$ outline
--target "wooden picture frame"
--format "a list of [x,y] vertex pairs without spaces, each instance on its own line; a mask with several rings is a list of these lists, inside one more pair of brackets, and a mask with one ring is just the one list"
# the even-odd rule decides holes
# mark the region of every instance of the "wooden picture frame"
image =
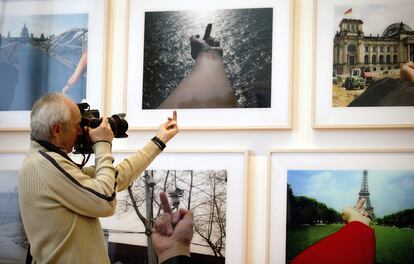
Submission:
[[[216,187],[225,193],[220,203],[225,203],[224,207],[212,214],[221,215],[225,220],[225,247],[220,250],[219,256],[224,253],[226,263],[246,263],[246,229],[247,177],[249,152],[243,150],[173,150],[164,152],[154,160],[143,174],[135,180],[130,190],[125,190],[117,195],[118,203],[117,214],[108,218],[101,218],[103,227],[109,235],[108,241],[109,245],[109,254],[112,260],[127,258],[136,259],[137,257],[146,258],[145,254],[137,256],[146,248],[145,228],[135,212],[127,198],[130,193],[139,196],[145,193],[143,188],[138,194],[136,191],[139,185],[150,186],[145,184],[150,174],[155,183],[153,190],[156,195],[163,187],[169,194],[175,181],[175,190],[183,190],[179,207],[188,205],[187,201],[189,194],[186,183],[189,173],[194,177],[189,185],[194,187],[191,192],[191,208],[194,214],[195,231],[191,248],[192,254],[194,258],[208,259],[212,263],[223,262],[222,258],[214,258],[213,251],[199,235],[198,230],[203,229],[199,226],[202,220],[201,205],[197,205],[200,191],[206,194],[210,192],[207,181],[200,185],[198,185],[209,174],[214,179],[222,178],[216,181]],[[116,164],[133,153],[129,151],[116,151],[114,155]],[[145,205],[138,201],[139,207],[145,217]],[[157,206],[154,202],[153,217],[160,213]],[[212,242],[216,238],[214,234],[211,238]],[[173,204],[174,198],[169,198]],[[218,231],[215,226],[213,232]],[[155,196],[155,201],[159,199]]]
[[[355,206],[360,197],[363,184],[363,174],[368,173],[366,182],[373,211],[376,215],[377,219],[400,211],[414,206],[414,201],[411,194],[414,183],[414,166],[412,162],[414,155],[414,149],[278,149],[270,151],[268,158],[269,170],[269,198],[268,231],[267,263],[283,263],[289,256],[289,260],[305,248],[299,248],[293,256],[291,247],[296,245],[289,244],[289,251],[287,251],[287,217],[292,217],[293,211],[287,216],[287,184],[289,183],[294,196],[308,197],[324,203],[329,208],[335,209],[339,215],[344,207]],[[403,262],[403,258],[410,257],[404,252],[402,256],[397,254],[404,245],[398,243],[405,243],[404,237],[400,237],[396,240],[390,237],[385,236],[379,223],[372,222],[371,226],[375,231],[378,243],[384,246],[377,249],[377,261],[386,262],[391,259],[398,259]],[[309,241],[309,238],[297,237],[295,241]],[[412,240],[412,232],[407,237]],[[385,245],[383,241],[388,241]],[[408,247],[412,246],[409,242]]]
[[[293,17],[293,5],[291,0],[258,1],[252,2],[247,0],[239,1],[232,0],[220,1],[216,0],[204,3],[202,9],[188,0],[172,1],[157,0],[149,2],[131,1],[129,9],[128,61],[126,97],[124,101],[124,108],[132,129],[147,129],[156,127],[161,120],[175,108],[179,111],[181,129],[291,129],[292,90],[291,85]],[[189,92],[189,90],[180,94],[181,98],[194,96],[196,103],[182,107],[168,107],[171,109],[158,109],[159,105],[178,84],[192,72],[193,62],[190,53],[190,35],[203,34],[208,23],[213,23],[211,36],[220,39],[225,70],[231,84],[236,91],[237,104],[243,107],[227,106],[216,106],[205,103],[206,97],[215,95],[215,91],[201,96],[198,90]],[[260,50],[255,43],[269,43],[269,50]],[[232,15],[219,17],[224,11]],[[165,20],[165,27],[158,23],[159,20]],[[251,95],[239,95],[250,90]],[[243,85],[247,89],[244,92],[240,90]],[[150,43],[162,43],[156,47]],[[264,35],[256,34],[261,29]],[[226,23],[221,19],[228,19],[230,23]],[[262,18],[264,25],[259,23]],[[200,87],[206,83],[202,81]],[[267,75],[259,77],[262,73]]]
[[3,78],[5,87],[0,112],[0,130],[29,130],[30,116],[30,111],[35,101],[47,92],[62,92],[65,88],[65,93],[77,103],[86,100],[93,109],[103,110],[105,98],[105,82],[106,42],[108,27],[108,0],[89,0],[85,1],[79,0],[72,1],[62,0],[28,0],[14,1],[2,0],[0,4],[2,12],[1,45],[2,55],[0,59],[2,70],[5,75]]
[[410,0],[371,0],[362,2],[355,0],[346,1],[342,0],[317,0],[315,8],[315,37],[313,101],[313,117],[312,124],[314,128],[414,128],[414,99],[409,95],[409,91],[413,84],[400,76],[400,68],[409,61],[414,59],[411,36],[413,34],[414,22],[409,12],[414,6]]

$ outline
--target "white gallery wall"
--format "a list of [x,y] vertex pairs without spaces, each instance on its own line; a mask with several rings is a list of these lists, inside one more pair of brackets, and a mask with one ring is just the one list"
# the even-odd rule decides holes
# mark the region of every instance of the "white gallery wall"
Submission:
[[[270,150],[281,148],[347,148],[370,149],[374,148],[383,149],[414,148],[414,129],[312,129],[312,89],[315,69],[313,68],[314,52],[314,0],[293,0],[294,15],[293,24],[294,29],[292,53],[293,69],[292,77],[293,119],[291,130],[182,130],[168,145],[168,149],[175,150],[190,149],[215,150],[238,149],[250,151],[248,183],[248,189],[245,195],[248,195],[247,214],[247,263],[266,263],[267,234],[266,225],[272,223],[272,219],[268,219],[268,154]],[[109,52],[107,54],[107,79],[109,95],[106,100],[109,107],[105,108],[106,114],[122,112],[126,82],[127,32],[128,0],[110,0]],[[27,151],[29,144],[29,131],[1,131],[0,136],[0,151]],[[155,130],[134,130],[128,132],[130,138],[124,139],[114,139],[113,145],[115,150],[133,150],[141,147],[155,134]],[[180,120],[180,111],[178,111],[178,124]],[[166,119],[160,119],[160,123]]]

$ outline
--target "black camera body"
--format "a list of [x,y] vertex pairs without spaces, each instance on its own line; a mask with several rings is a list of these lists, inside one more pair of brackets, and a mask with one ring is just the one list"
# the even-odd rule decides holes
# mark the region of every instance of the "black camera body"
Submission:
[[[81,123],[80,125],[83,131],[82,135],[78,136],[77,140],[74,147],[75,151],[74,153],[89,154],[93,153],[92,142],[90,138],[88,133],[87,128],[95,128],[99,126],[102,122],[102,118],[100,116],[99,110],[91,109],[88,103],[81,103],[77,105],[81,114]],[[129,136],[125,133],[128,129],[128,122],[124,119],[126,114],[122,113],[113,115],[107,118],[115,138],[125,138]]]

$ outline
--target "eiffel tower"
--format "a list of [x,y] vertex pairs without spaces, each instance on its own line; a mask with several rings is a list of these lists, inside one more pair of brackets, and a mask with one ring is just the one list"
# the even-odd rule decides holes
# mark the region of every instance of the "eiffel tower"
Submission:
[[367,170],[364,170],[363,173],[362,181],[361,185],[361,189],[359,193],[359,195],[358,202],[361,198],[365,198],[366,202],[365,203],[365,211],[368,212],[372,220],[375,220],[374,208],[371,205],[368,188],[368,174]]

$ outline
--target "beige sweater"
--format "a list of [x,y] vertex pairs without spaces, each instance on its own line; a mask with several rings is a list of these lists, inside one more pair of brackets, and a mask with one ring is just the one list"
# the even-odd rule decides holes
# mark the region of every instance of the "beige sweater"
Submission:
[[35,263],[110,263],[99,218],[112,215],[116,208],[116,200],[115,193],[124,189],[146,168],[161,151],[153,142],[149,142],[144,148],[114,167],[110,144],[106,142],[99,142],[93,145],[95,156],[95,167],[87,167],[80,169],[71,161],[59,153],[48,150],[35,141],[31,141],[30,152],[25,159],[19,174],[19,201],[22,219],[27,236],[31,246],[31,254]]

